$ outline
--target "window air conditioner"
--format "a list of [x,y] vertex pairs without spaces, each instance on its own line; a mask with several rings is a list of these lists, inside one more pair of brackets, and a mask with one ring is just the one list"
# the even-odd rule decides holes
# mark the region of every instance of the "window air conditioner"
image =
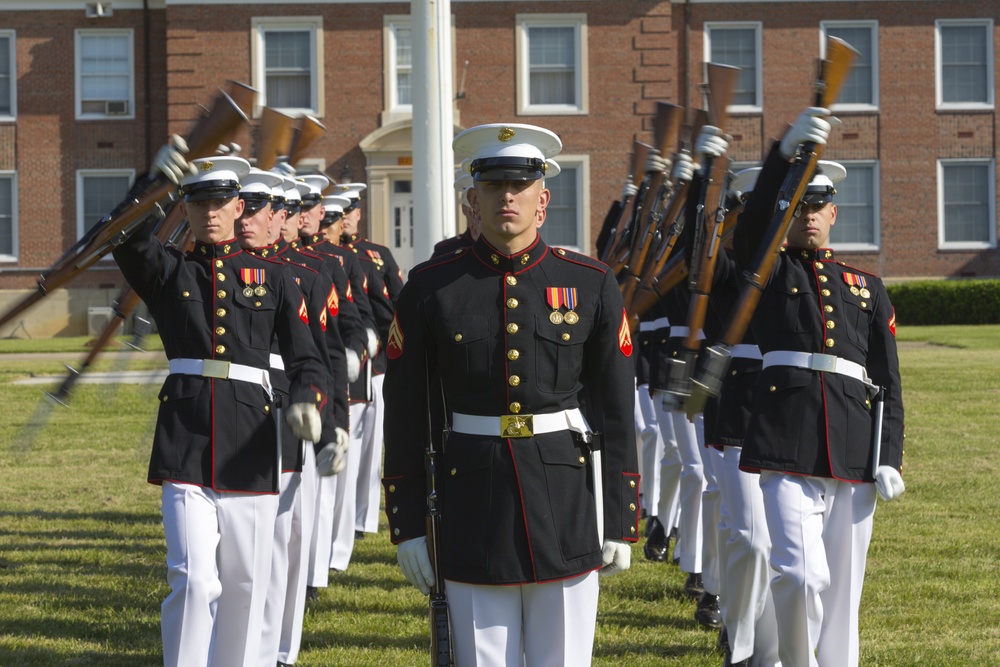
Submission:
[[126,115],[128,112],[129,105],[127,100],[114,100],[105,102],[105,115]]
[[101,333],[106,327],[113,317],[115,317],[113,307],[107,306],[92,306],[87,308],[87,333],[91,336],[95,336]]

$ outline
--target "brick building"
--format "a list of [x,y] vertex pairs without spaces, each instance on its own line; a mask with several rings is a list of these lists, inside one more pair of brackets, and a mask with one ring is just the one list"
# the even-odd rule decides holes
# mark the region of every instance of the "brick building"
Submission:
[[[826,32],[844,38],[861,52],[861,59],[834,111],[843,122],[833,133],[825,156],[845,162],[850,175],[841,188],[840,215],[834,238],[846,261],[893,279],[1000,275],[997,241],[995,25],[1000,6],[991,0],[779,1],[539,0],[531,3],[452,0],[456,129],[501,120],[545,125],[563,137],[562,175],[549,181],[557,204],[544,228],[547,241],[590,251],[607,207],[620,193],[634,139],[649,142],[656,101],[700,107],[704,62],[711,60],[743,68],[730,124],[732,156],[740,167],[760,160],[769,142],[812,98],[811,86]],[[396,248],[406,267],[422,259],[408,256],[413,184],[411,131],[409,3],[368,0],[281,2],[242,0],[0,0],[0,312],[21,293],[121,197],[171,131],[183,134],[226,79],[246,82],[264,93],[261,103],[292,113],[310,113],[328,128],[309,152],[307,164],[339,180],[363,180],[369,184],[364,222],[371,237]],[[112,262],[105,261],[0,332],[0,336],[20,326],[31,336],[85,332],[88,308],[110,306],[122,281]],[[237,140],[252,156],[253,136],[245,130]]]

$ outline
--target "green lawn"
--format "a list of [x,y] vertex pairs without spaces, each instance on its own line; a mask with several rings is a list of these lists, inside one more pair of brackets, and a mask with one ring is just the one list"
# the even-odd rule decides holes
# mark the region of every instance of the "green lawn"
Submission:
[[[0,400],[5,406],[0,428],[0,667],[86,665],[142,667],[160,664],[159,605],[167,593],[158,489],[144,482],[158,386],[79,385],[69,408],[50,406],[37,386],[13,386],[12,379],[34,375],[61,375],[64,361],[75,363],[85,352],[82,339],[47,341],[0,340]],[[1000,496],[995,489],[1000,470],[997,441],[1000,394],[1000,326],[899,328],[908,434],[904,469],[907,491],[899,501],[878,505],[861,616],[862,666],[1000,665]],[[301,666],[426,665],[426,600],[402,578],[384,530],[357,543],[353,564],[308,609]],[[722,657],[713,651],[716,634],[700,630],[692,619],[693,604],[682,597],[683,576],[675,567],[646,562],[636,546],[631,571],[603,581],[594,664],[606,666],[720,666]],[[15,360],[2,352],[65,352],[65,359]],[[157,363],[128,359],[100,361],[104,369]]]

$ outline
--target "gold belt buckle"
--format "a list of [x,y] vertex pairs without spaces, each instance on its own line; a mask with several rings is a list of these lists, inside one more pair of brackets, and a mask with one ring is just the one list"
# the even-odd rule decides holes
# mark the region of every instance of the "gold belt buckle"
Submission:
[[207,359],[203,361],[202,376],[207,377],[225,379],[229,378],[230,365],[229,361]]
[[500,419],[501,431],[501,436],[507,438],[520,438],[533,436],[533,415],[501,415]]

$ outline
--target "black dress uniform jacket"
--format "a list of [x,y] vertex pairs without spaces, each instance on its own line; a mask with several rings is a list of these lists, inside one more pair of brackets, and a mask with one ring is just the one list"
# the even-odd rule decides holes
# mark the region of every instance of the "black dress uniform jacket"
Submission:
[[[158,327],[168,359],[183,358],[222,360],[267,370],[272,341],[277,336],[290,383],[291,403],[323,404],[328,393],[323,364],[310,333],[304,299],[286,267],[244,253],[234,240],[212,245],[198,243],[187,256],[174,249],[166,249],[152,234],[153,222],[141,225],[113,254],[129,284],[146,303]],[[159,395],[160,403],[148,476],[150,483],[169,481],[195,484],[221,491],[276,493],[279,473],[276,430],[269,396],[261,386],[246,381],[218,379],[173,373],[167,377]],[[241,269],[260,269],[264,274],[261,292],[245,296]]]
[[[541,239],[514,257],[502,254],[481,237],[471,249],[425,262],[412,269],[399,301],[387,348],[389,363],[384,389],[386,408],[384,486],[392,542],[396,543],[425,534],[426,482],[423,459],[429,432],[437,436],[445,412],[477,415],[540,414],[581,407],[592,430],[603,432],[604,538],[637,541],[639,479],[634,434],[634,362],[631,358],[631,340],[618,286],[607,266],[574,252],[548,247]],[[438,489],[442,519],[442,570],[446,578],[476,584],[517,584],[573,577],[602,566],[587,448],[576,435],[566,430],[514,439],[451,432],[438,460]],[[553,324],[545,290],[549,288],[576,288],[578,322]]]
[[375,243],[368,239],[355,234],[345,240],[346,246],[359,254],[365,255],[374,263],[381,273],[390,300],[393,305],[397,299],[403,285],[402,273],[397,262],[388,247]]
[[431,259],[440,256],[450,254],[460,249],[471,247],[474,241],[471,235],[471,231],[467,228],[462,234],[439,241],[433,248]]
[[[903,409],[895,334],[895,314],[880,278],[836,261],[832,250],[785,247],[780,253],[751,325],[761,352],[784,350],[835,355],[866,367],[869,379],[886,390],[879,464],[901,469],[903,446]],[[754,472],[763,469],[853,481],[873,481],[872,420],[871,400],[864,383],[843,375],[785,366],[771,366],[760,372],[741,458],[741,468]],[[771,219],[781,185],[790,165],[774,146],[736,227],[734,248],[738,265],[747,269]],[[853,285],[864,280],[864,288]]]

